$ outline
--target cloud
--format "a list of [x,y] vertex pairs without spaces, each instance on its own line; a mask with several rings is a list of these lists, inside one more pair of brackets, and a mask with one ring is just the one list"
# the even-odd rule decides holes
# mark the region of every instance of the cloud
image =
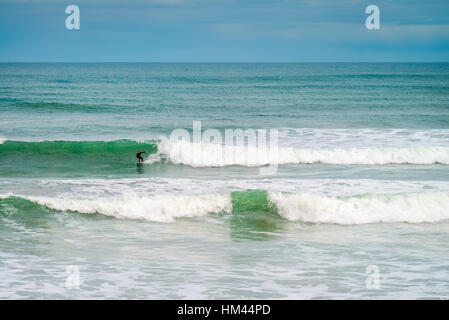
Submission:
[[[372,2],[368,0],[344,0],[340,1],[320,0],[123,0],[0,0],[0,60],[50,60],[60,58],[76,61],[81,54],[100,60],[117,60],[206,61],[249,61],[256,60],[271,61],[321,58],[331,60],[335,57],[370,60],[375,58],[379,60],[378,51],[391,51],[391,55],[381,57],[419,60],[427,59],[449,60],[449,19],[446,13],[449,8],[449,2],[436,0],[431,4],[414,0],[398,0],[391,4],[383,0],[376,1],[381,10],[381,30],[369,30],[365,29],[365,7]],[[69,33],[65,28],[65,6],[73,3],[79,5],[81,10],[81,30]]]

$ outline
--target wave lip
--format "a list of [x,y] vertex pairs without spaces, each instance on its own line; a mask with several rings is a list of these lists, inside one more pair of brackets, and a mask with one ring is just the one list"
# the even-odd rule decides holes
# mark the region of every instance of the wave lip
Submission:
[[368,194],[341,198],[321,196],[307,193],[286,194],[279,192],[268,192],[269,199],[277,208],[278,214],[290,221],[297,221],[313,223],[319,223],[342,224],[348,225],[372,223],[389,223],[400,222],[413,223],[436,222],[449,219],[449,193],[445,192],[421,193],[411,193],[387,195]]
[[361,148],[339,149],[311,149],[281,148],[271,151],[253,146],[232,146],[213,143],[195,143],[180,141],[175,142],[164,139],[158,145],[158,158],[152,157],[145,163],[153,163],[161,159],[166,159],[173,163],[188,165],[194,167],[219,167],[235,165],[246,166],[260,166],[274,164],[284,165],[291,164],[308,164],[317,163],[351,165],[373,165],[396,164],[440,164],[449,165],[449,147],[436,146],[401,148]]

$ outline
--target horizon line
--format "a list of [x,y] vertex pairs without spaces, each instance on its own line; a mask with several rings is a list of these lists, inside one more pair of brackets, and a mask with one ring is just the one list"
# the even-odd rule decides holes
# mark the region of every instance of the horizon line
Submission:
[[383,61],[0,61],[0,63],[67,63],[116,63],[139,64],[143,63],[166,64],[252,64],[274,64],[283,63],[287,64],[292,63],[449,63],[449,60],[445,60],[441,61],[437,60],[431,61],[396,61],[387,60]]

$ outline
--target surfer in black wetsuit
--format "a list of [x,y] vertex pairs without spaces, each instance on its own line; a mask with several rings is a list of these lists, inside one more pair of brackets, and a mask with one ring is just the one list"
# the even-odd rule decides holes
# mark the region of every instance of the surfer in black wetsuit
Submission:
[[144,160],[142,156],[143,153],[147,153],[146,152],[142,152],[139,150],[136,155],[137,160],[138,158],[138,163],[142,163]]

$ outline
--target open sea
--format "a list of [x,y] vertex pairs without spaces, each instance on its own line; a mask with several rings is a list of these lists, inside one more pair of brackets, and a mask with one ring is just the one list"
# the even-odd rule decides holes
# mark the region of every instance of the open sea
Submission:
[[[0,63],[0,299],[405,299],[449,298],[449,63],[384,63],[191,64],[121,63]],[[223,148],[218,140],[206,144],[198,162],[195,143],[168,139],[175,128],[192,131],[194,121],[201,121],[202,130],[213,129],[223,134],[228,129],[278,130],[277,171],[269,176],[260,172],[269,165],[244,146]],[[136,150],[146,151],[144,165],[136,165]]]

